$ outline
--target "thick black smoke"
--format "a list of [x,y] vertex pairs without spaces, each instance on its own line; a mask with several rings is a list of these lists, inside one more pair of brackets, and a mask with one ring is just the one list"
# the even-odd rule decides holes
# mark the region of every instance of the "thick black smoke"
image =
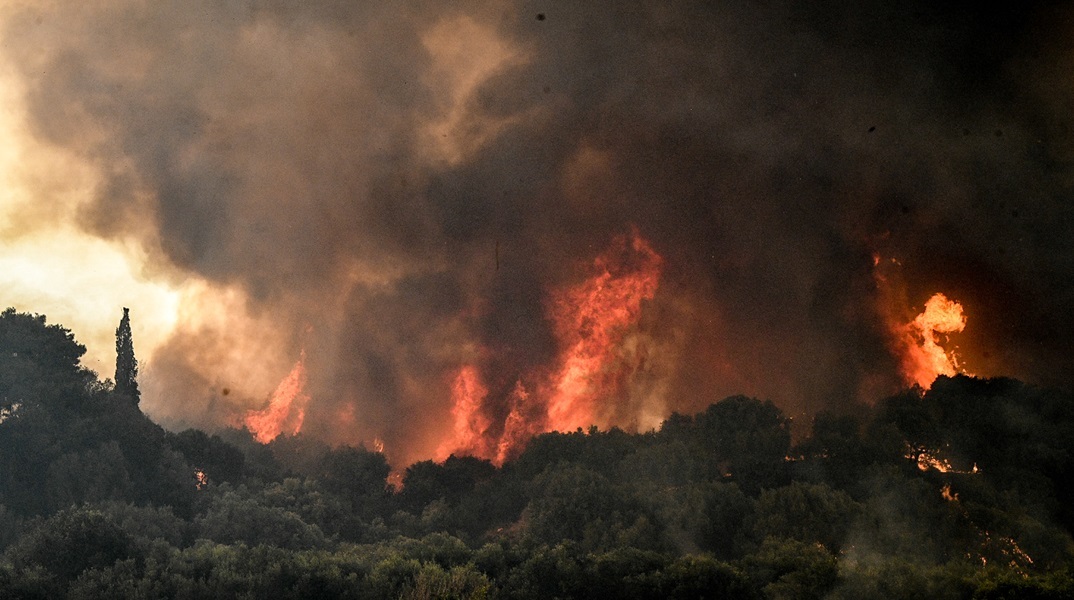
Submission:
[[[970,321],[961,346],[970,371],[1069,386],[1074,372],[1074,251],[1072,21],[1066,6],[1033,5],[994,14],[917,3],[593,2],[141,2],[114,0],[24,10],[5,24],[4,44],[22,69],[35,135],[84,154],[105,177],[83,221],[96,234],[142,240],[170,276],[192,275],[243,290],[254,313],[268,314],[290,341],[290,356],[307,347],[311,378],[308,429],[351,442],[379,437],[398,445],[444,425],[450,371],[465,361],[481,365],[493,398],[505,396],[519,377],[547,365],[556,350],[546,313],[547,291],[577,281],[610,240],[635,225],[666,261],[661,287],[640,323],[660,408],[691,411],[731,392],[770,397],[792,414],[853,401],[900,385],[874,272],[874,254],[896,261],[910,314],[937,290],[963,302]],[[224,398],[207,405],[191,366],[211,342],[183,329],[154,359],[167,393],[157,409],[205,426],[233,409]]]

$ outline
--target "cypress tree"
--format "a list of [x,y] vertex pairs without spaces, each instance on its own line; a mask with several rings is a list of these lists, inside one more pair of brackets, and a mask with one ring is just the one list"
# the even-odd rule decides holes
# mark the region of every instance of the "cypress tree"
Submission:
[[128,308],[123,307],[123,316],[116,331],[116,349],[117,353],[115,377],[115,390],[119,393],[130,396],[136,404],[141,400],[137,382],[138,366],[134,353]]

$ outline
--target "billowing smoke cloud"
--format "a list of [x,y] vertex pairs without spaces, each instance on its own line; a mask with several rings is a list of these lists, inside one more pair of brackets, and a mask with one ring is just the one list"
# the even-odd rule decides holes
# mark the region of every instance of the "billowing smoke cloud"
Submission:
[[[489,391],[487,411],[501,420],[518,380],[546,368],[557,351],[548,312],[548,294],[578,282],[611,240],[636,228],[665,261],[660,286],[629,339],[648,348],[633,397],[639,416],[695,409],[739,391],[773,399],[792,415],[891,391],[901,383],[886,321],[894,311],[908,321],[932,293],[942,291],[965,305],[968,323],[960,343],[967,368],[982,375],[1010,374],[1049,384],[1071,385],[1074,281],[1071,126],[1071,14],[1055,7],[987,17],[923,3],[889,8],[885,3],[515,2],[247,2],[99,0],[10,10],[3,45],[25,79],[34,135],[85,156],[102,175],[93,204],[79,215],[86,229],[102,237],[135,240],[150,254],[157,277],[204,280],[216,293],[189,302],[173,339],[151,357],[145,409],[167,422],[211,427],[236,423],[244,410],[259,407],[305,348],[311,396],[304,430],[340,442],[383,440],[403,458],[432,455],[448,415],[452,373],[463,363],[479,365]],[[874,255],[882,259],[903,303],[894,309],[878,286]]]

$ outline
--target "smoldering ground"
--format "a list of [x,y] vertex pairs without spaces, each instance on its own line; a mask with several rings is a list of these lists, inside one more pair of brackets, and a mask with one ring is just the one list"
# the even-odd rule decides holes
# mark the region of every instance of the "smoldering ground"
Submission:
[[[913,4],[629,2],[614,3],[484,2],[140,2],[116,0],[6,6],[2,50],[24,82],[31,135],[82,156],[98,174],[92,202],[71,211],[86,231],[136,244],[151,257],[149,277],[202,280],[228,300],[188,305],[170,341],[147,358],[144,409],[166,423],[217,427],[258,406],[305,348],[308,357],[310,402],[305,430],[340,442],[383,440],[408,458],[430,455],[447,414],[451,371],[463,363],[479,364],[489,387],[487,412],[503,417],[505,399],[520,377],[546,369],[558,350],[548,317],[548,294],[580,280],[613,238],[635,227],[665,260],[660,286],[631,335],[639,361],[631,401],[645,414],[692,411],[733,392],[772,398],[791,415],[868,399],[901,386],[886,318],[911,315],[936,290],[964,302],[969,322],[958,343],[971,372],[1070,386],[1072,250],[1070,11],[1062,6],[1026,5],[1001,14]],[[891,262],[900,307],[877,288],[874,255]]]

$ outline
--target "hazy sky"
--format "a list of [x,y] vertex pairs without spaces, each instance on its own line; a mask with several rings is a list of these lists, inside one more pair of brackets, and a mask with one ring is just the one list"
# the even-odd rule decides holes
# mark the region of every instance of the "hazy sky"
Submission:
[[143,364],[143,409],[169,426],[221,426],[260,406],[305,350],[309,372],[307,430],[343,442],[383,440],[412,457],[430,453],[448,414],[451,376],[462,364],[478,364],[489,388],[488,414],[503,416],[503,400],[522,377],[551,367],[559,350],[549,319],[549,297],[591,275],[593,261],[618,237],[636,229],[664,260],[659,289],[626,339],[640,358],[630,394],[646,415],[698,409],[732,392],[771,398],[792,415],[890,392],[901,384],[889,322],[910,320],[932,293],[943,292],[966,307],[967,329],[954,338],[969,372],[1068,386],[1074,381],[1074,207],[1071,193],[1074,171],[1074,20],[1066,4],[1027,4],[1000,14],[940,7],[930,2],[443,2],[90,0],[0,3],[0,303],[46,314],[91,347],[87,365],[110,376],[113,332],[125,306],[131,307],[136,351]]

